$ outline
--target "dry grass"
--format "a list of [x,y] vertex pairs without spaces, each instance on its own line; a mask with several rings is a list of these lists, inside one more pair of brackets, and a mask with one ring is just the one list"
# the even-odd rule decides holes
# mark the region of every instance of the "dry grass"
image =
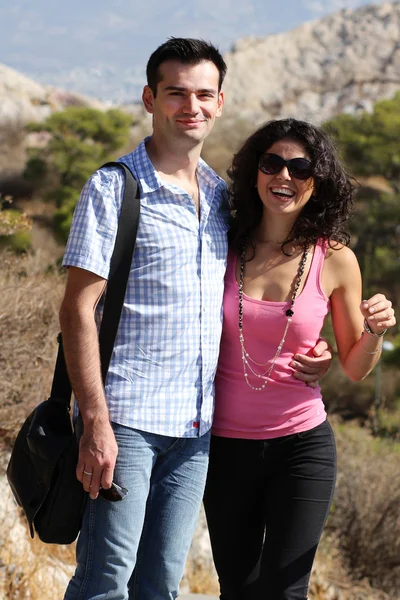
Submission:
[[54,253],[50,256],[41,251],[18,258],[4,250],[0,255],[1,268],[0,273],[0,338],[2,342],[0,346],[0,419],[3,435],[13,435],[22,419],[36,403],[44,399],[49,394],[57,347],[56,338],[59,329],[58,320],[58,309],[65,283],[56,266]]
[[339,470],[333,510],[328,523],[329,530],[335,535],[343,567],[351,576],[353,583],[366,581],[372,586],[386,593],[388,598],[400,599],[400,483],[399,476],[400,444],[392,440],[374,439],[369,432],[353,425],[348,424],[336,427],[339,462]]
[[[398,475],[400,445],[392,440],[375,440],[367,431],[353,425],[336,423],[334,427],[336,431],[339,461],[339,479],[333,508],[317,557],[310,587],[310,599],[317,600],[400,600],[400,482]],[[49,394],[56,352],[56,335],[58,331],[58,310],[65,282],[54,263],[61,251],[49,241],[46,248],[24,257],[15,257],[8,253],[1,253],[2,268],[0,272],[0,362],[1,376],[0,416],[1,422],[0,441],[10,441],[29,410]],[[24,523],[13,505],[9,504],[5,516],[0,513],[2,524],[0,535],[0,600],[48,600],[61,597],[74,563],[74,547],[48,546],[37,540],[31,541]],[[189,556],[185,578],[186,589],[198,593],[217,593],[217,580],[208,556],[201,553],[205,544],[203,531],[198,538],[198,550]],[[4,451],[0,453],[0,467],[3,471],[7,455]],[[5,490],[0,489],[0,496],[6,498]],[[0,475],[0,483],[10,493]]]
[[395,600],[398,598],[389,595],[383,591],[372,587],[368,579],[356,581],[346,567],[343,561],[342,553],[339,542],[341,536],[326,530],[323,535],[317,554],[312,573],[309,590],[309,600]]
[[208,594],[213,595],[218,595],[219,591],[219,587],[217,578],[213,569],[209,568],[204,568],[204,565],[198,562],[193,562],[189,560],[187,563],[185,571],[185,578],[186,584],[190,593]]

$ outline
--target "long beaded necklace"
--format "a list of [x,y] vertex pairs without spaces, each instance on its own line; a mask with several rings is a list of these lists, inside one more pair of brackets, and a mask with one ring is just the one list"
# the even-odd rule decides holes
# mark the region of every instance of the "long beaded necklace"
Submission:
[[[304,272],[308,254],[308,248],[305,248],[302,258],[299,264],[296,280],[291,300],[291,304],[290,308],[286,310],[286,323],[283,334],[273,358],[264,363],[259,363],[251,358],[245,347],[245,341],[243,331],[243,294],[244,272],[245,257],[247,248],[247,242],[243,248],[240,259],[239,294],[239,336],[245,381],[252,390],[259,391],[265,389],[276,362],[282,350],[291,321],[294,314],[294,305]],[[253,386],[249,379],[249,370],[257,379],[264,379],[262,386]],[[253,365],[263,368],[269,366],[263,373],[258,373],[254,370]]]

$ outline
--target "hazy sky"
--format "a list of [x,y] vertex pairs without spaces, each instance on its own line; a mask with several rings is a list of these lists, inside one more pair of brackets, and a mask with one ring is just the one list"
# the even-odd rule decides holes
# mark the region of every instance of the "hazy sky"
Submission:
[[145,60],[154,48],[170,35],[203,37],[216,43],[225,51],[238,38],[248,35],[259,35],[288,30],[304,22],[344,8],[353,8],[370,3],[366,0],[248,0],[194,0],[183,2],[179,0],[72,0],[56,2],[49,0],[1,0],[0,11],[0,62],[13,67],[31,70],[54,68],[69,68],[83,64],[94,66],[98,62],[118,60],[136,65]]
[[25,73],[43,82],[72,88],[90,77],[105,78],[107,73],[118,74],[120,81],[134,81],[143,78],[145,64],[150,53],[170,36],[200,37],[212,41],[223,51],[228,50],[235,41],[247,35],[262,36],[292,29],[304,22],[315,19],[344,8],[352,9],[371,3],[366,0],[188,0],[72,0],[64,1],[42,0],[0,0],[0,62]]

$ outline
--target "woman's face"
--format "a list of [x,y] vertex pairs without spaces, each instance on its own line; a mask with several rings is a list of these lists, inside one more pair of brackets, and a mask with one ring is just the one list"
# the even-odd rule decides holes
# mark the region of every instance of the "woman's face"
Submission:
[[[287,165],[282,165],[281,170],[274,174],[267,174],[258,169],[257,180],[256,186],[265,211],[270,214],[280,214],[294,217],[296,218],[312,195],[315,187],[313,176],[301,180],[290,173]],[[276,142],[264,152],[277,155],[287,161],[296,158],[304,158],[310,160],[310,158],[301,142],[289,138],[285,138]]]

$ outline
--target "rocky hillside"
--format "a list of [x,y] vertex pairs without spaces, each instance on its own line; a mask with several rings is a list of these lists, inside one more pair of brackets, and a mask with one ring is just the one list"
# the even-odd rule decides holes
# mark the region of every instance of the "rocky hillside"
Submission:
[[41,120],[50,114],[54,110],[58,110],[71,105],[92,106],[100,108],[104,106],[101,102],[87,97],[48,86],[44,86],[10,68],[0,64],[0,124],[3,128],[7,124],[11,127],[22,125],[29,121]]
[[343,10],[320,20],[306,23],[292,31],[263,38],[242,38],[225,57],[228,65],[228,73],[224,87],[226,100],[225,116],[238,117],[257,123],[273,118],[292,116],[319,123],[341,112],[353,112],[370,108],[373,103],[381,99],[391,97],[400,87],[400,2],[366,6],[355,10]]
[[[271,118],[294,116],[318,123],[342,112],[353,112],[370,108],[374,102],[392,96],[400,87],[400,2],[366,6],[354,10],[343,10],[320,20],[306,23],[291,31],[262,38],[249,37],[239,40],[231,51],[225,55],[228,66],[228,73],[224,87],[226,102],[224,117],[220,125],[231,128],[232,122],[241,119],[255,125]],[[22,171],[25,159],[25,138],[24,127],[27,121],[44,119],[50,112],[73,104],[103,107],[101,103],[76,94],[41,85],[7,67],[0,65],[0,177]],[[138,105],[127,108],[139,122],[148,123],[143,110]],[[216,135],[221,136],[219,126]]]
[[44,119],[55,110],[61,110],[66,107],[72,105],[91,106],[101,108],[103,103],[82,96],[47,86],[43,86],[10,68],[0,64],[0,172],[9,175],[19,172],[23,166],[25,157],[23,150],[25,143],[25,137],[24,126],[31,121],[40,121]]

